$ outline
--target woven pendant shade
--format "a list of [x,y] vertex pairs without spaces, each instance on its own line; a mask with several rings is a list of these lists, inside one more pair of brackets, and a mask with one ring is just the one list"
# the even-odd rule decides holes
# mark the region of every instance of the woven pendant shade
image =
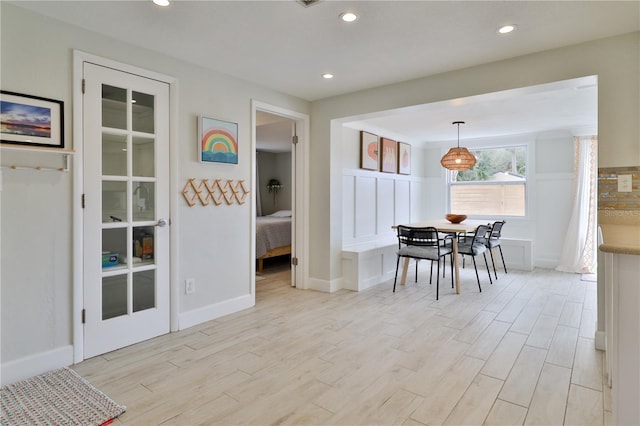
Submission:
[[459,125],[465,123],[461,121],[456,121],[451,124],[458,124],[458,145],[456,148],[452,148],[441,158],[441,165],[445,168],[450,170],[459,171],[469,170],[475,166],[476,162],[475,156],[469,152],[467,148],[464,147],[460,148],[459,143]]
[[463,147],[461,148],[452,148],[442,157],[441,161],[441,165],[445,168],[451,170],[461,171],[468,170],[474,167],[476,163],[476,159],[474,155],[469,152],[467,148]]

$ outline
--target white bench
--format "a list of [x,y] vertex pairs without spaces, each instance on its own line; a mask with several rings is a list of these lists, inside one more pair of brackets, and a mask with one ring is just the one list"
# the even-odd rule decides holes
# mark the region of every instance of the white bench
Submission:
[[378,284],[394,277],[396,265],[396,253],[398,245],[397,238],[389,239],[354,244],[342,247],[342,288],[355,291],[360,291]]

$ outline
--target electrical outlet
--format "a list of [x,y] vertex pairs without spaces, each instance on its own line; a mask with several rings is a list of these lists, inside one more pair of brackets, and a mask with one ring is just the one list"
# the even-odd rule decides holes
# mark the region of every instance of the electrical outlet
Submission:
[[191,278],[192,279],[186,279],[185,282],[185,294],[191,294],[195,293],[195,279]]
[[632,192],[632,175],[628,174],[629,175],[618,175],[618,192]]

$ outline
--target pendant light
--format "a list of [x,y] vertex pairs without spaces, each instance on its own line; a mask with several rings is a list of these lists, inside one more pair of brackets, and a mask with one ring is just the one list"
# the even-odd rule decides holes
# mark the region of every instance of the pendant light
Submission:
[[457,148],[452,148],[441,158],[441,165],[445,168],[450,170],[461,171],[468,170],[474,167],[476,163],[476,159],[474,155],[469,152],[467,148],[464,147],[460,148],[459,143],[460,138],[459,135],[459,130],[460,124],[466,124],[462,121],[456,121],[451,124],[458,125],[458,144]]

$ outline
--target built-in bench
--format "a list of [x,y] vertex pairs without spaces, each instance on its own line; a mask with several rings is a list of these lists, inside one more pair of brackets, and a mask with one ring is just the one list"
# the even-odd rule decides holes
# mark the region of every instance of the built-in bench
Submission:
[[342,271],[343,275],[342,284],[342,288],[356,291],[360,291],[390,279],[394,277],[396,265],[397,237],[392,239],[386,239],[354,244],[343,246],[342,253]]
[[[394,277],[396,265],[397,237],[391,239],[379,240],[347,245],[343,246],[342,253],[342,288],[355,291],[361,291]],[[528,240],[501,238],[507,268],[529,271],[533,269],[532,242]],[[500,270],[502,265],[496,248],[496,267]]]

